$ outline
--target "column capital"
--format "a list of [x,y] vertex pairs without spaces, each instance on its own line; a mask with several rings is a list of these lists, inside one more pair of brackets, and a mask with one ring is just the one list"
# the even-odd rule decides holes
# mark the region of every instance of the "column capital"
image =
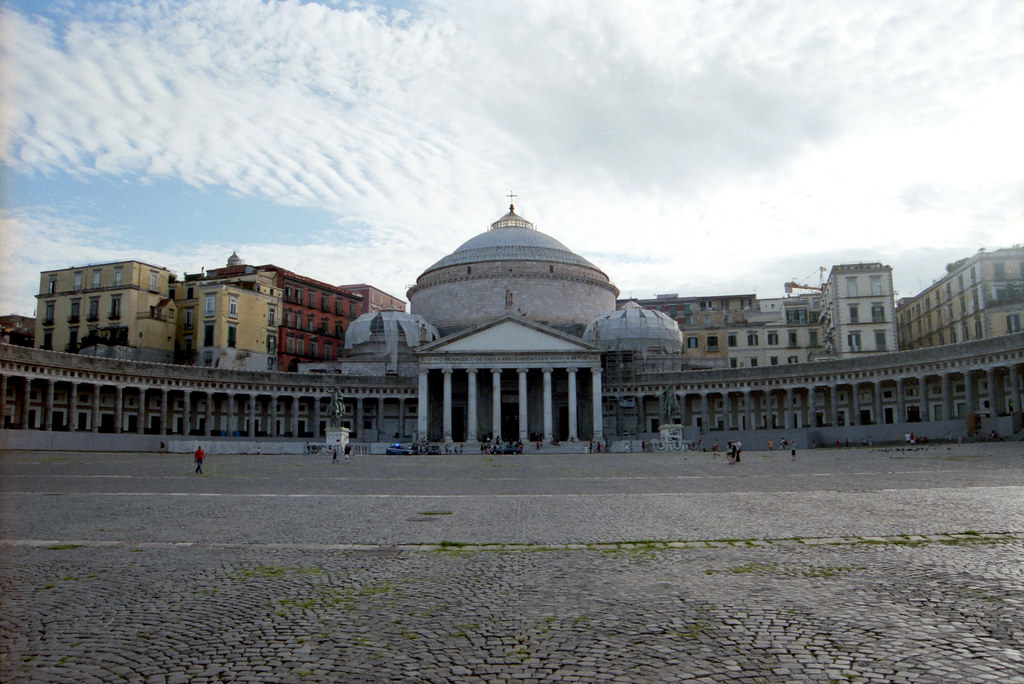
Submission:
[[477,374],[479,369],[475,368],[470,368],[465,371],[469,374]]
[[441,370],[443,374],[447,375],[451,375],[453,372],[453,368],[451,367],[443,367]]
[[541,369],[543,373],[547,374],[551,374],[552,373],[554,369],[551,367],[544,367]]
[[527,373],[529,369],[527,368],[518,368],[516,369],[517,373],[518,373],[522,375]]

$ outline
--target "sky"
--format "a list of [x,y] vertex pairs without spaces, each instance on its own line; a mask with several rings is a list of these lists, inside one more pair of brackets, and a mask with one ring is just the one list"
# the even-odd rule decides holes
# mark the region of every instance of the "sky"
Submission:
[[222,266],[233,251],[249,264],[272,263],[336,285],[367,282],[401,298],[422,271],[503,216],[513,192],[517,213],[605,271],[625,296],[747,294],[779,298],[788,279],[817,285],[820,266],[876,260],[892,267],[898,296],[912,296],[943,274],[951,260],[1024,242],[1024,4],[1016,0],[664,0],[433,0],[379,3],[246,0],[0,0],[0,312],[33,315],[41,271],[131,258],[166,267],[180,275]]

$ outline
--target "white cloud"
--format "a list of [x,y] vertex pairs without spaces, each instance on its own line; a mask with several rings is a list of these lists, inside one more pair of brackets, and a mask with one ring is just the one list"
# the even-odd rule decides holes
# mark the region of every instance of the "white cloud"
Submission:
[[[166,178],[295,206],[325,208],[339,216],[337,231],[288,241],[305,246],[247,244],[248,236],[214,234],[210,242],[161,260],[216,267],[236,246],[248,261],[273,261],[331,282],[368,280],[400,295],[420,271],[498,218],[500,195],[513,188],[524,216],[607,271],[624,293],[752,291],[770,297],[787,278],[859,254],[887,262],[927,245],[964,252],[1018,242],[1021,219],[1023,9],[1011,0],[953,0],[928,4],[874,0],[859,3],[774,1],[744,4],[613,1],[517,2],[434,1],[391,13],[368,6],[247,0],[195,0],[165,3],[94,3],[62,23],[6,9],[2,46],[4,159],[17,173],[125,177],[130,183]],[[85,250],[50,253],[44,265],[24,249],[15,258],[19,281],[36,282],[39,270],[80,262]],[[82,219],[32,211],[8,222],[6,232],[25,245],[43,238],[21,232]],[[146,254],[145,226],[123,234],[124,259]],[[66,239],[87,241],[102,226],[78,227]]]

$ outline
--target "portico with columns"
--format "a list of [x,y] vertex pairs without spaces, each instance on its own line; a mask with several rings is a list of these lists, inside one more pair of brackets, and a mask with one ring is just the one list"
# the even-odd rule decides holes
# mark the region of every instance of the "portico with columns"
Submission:
[[503,316],[493,321],[448,337],[424,347],[417,352],[419,367],[417,391],[418,406],[423,408],[417,413],[417,432],[419,439],[450,442],[505,441],[556,441],[603,440],[600,351],[576,337],[518,316]]

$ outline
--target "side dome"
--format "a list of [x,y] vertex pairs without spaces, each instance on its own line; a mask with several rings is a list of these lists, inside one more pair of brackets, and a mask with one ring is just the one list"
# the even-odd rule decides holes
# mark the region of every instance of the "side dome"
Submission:
[[678,354],[682,351],[683,336],[676,321],[660,311],[642,308],[634,302],[628,302],[618,310],[597,316],[587,326],[583,335],[583,340],[605,351],[631,351],[643,354],[650,352],[669,354]]
[[385,310],[363,314],[350,324],[346,333],[345,348],[352,355],[369,354],[377,356],[393,356],[400,352],[405,352],[441,338],[437,330],[421,316],[400,311],[389,311]]

